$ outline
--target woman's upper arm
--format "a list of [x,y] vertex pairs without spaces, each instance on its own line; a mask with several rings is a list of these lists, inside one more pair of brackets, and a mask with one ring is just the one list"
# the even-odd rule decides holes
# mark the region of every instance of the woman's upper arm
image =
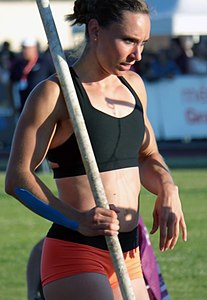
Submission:
[[139,160],[142,161],[151,155],[155,153],[158,153],[158,149],[157,144],[154,133],[153,129],[149,120],[147,116],[146,115],[145,122],[145,132],[143,142],[141,148],[139,152]]
[[28,98],[17,125],[13,139],[11,152],[8,167],[8,172],[11,167],[14,171],[20,169],[22,171],[33,171],[42,161],[45,155],[55,130],[56,125],[59,117],[57,108],[58,104],[58,99],[60,96],[60,89],[57,83],[50,81],[45,81],[38,85],[32,92]]
[[142,160],[154,153],[157,153],[158,151],[157,145],[153,129],[147,115],[147,95],[144,83],[140,76],[136,74],[133,74],[129,77],[131,77],[131,83],[137,94],[138,95],[141,102],[143,108],[143,112],[145,127],[145,132],[143,141],[139,154],[139,159]]

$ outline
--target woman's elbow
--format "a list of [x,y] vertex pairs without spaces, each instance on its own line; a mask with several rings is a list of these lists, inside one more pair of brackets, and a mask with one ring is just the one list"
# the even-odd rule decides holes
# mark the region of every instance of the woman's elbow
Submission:
[[15,195],[15,178],[17,176],[13,174],[13,175],[8,172],[6,173],[5,182],[5,192],[10,195],[13,196]]

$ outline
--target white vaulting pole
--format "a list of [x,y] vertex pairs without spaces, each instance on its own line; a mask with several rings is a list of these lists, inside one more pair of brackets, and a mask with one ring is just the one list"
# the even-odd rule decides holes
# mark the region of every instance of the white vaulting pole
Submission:
[[[50,6],[49,0],[36,0],[47,37],[50,50],[56,70],[64,96],[66,104],[73,126],[76,137],[78,143],[84,166],[86,171],[96,204],[99,207],[110,209],[107,201],[103,186],[95,158],[89,138],[78,100],[69,69],[64,53],[62,49]],[[131,285],[120,244],[117,236],[109,236],[105,239],[110,252],[113,263],[119,283],[123,299],[126,300],[132,300],[136,299]]]

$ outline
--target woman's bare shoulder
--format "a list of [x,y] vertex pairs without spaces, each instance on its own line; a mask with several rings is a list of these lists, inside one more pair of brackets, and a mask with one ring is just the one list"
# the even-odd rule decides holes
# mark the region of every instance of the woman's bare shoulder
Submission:
[[29,96],[27,100],[27,101],[31,103],[34,102],[37,104],[37,103],[42,101],[43,98],[44,100],[43,104],[55,103],[61,95],[61,90],[60,86],[59,81],[56,75],[53,75],[42,81],[34,88],[32,92]]
[[56,116],[54,117],[58,119],[57,120],[68,117],[64,114],[65,108],[65,103],[57,76],[53,75],[45,80],[41,81],[33,90],[30,94],[26,101],[24,110],[23,111],[23,115],[28,115],[26,116],[32,115],[49,117]]
[[56,91],[56,92],[60,92],[61,88],[60,90],[60,85],[59,80],[56,74],[54,74],[52,75],[46,79],[42,81],[38,84],[36,88],[42,92],[46,91],[47,92],[52,92],[52,93]]
[[129,71],[125,73],[123,77],[132,85],[134,85],[135,83],[136,86],[139,85],[144,87],[144,83],[141,77],[140,76],[140,75],[133,71]]
[[144,81],[142,79],[139,74],[138,74],[133,71],[127,71],[123,77],[125,78],[135,91],[139,97],[141,102],[144,107],[146,106],[146,93]]

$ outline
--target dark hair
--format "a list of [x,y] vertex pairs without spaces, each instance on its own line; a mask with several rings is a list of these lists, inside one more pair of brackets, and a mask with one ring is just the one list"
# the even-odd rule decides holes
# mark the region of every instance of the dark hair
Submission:
[[149,9],[147,3],[143,0],[76,0],[74,4],[74,10],[73,14],[66,15],[66,21],[73,21],[72,25],[81,25],[86,24],[86,33],[87,31],[87,25],[90,20],[94,18],[99,22],[100,26],[105,27],[109,25],[113,22],[120,22],[122,18],[123,11],[131,11],[129,12],[148,14],[149,16]]

